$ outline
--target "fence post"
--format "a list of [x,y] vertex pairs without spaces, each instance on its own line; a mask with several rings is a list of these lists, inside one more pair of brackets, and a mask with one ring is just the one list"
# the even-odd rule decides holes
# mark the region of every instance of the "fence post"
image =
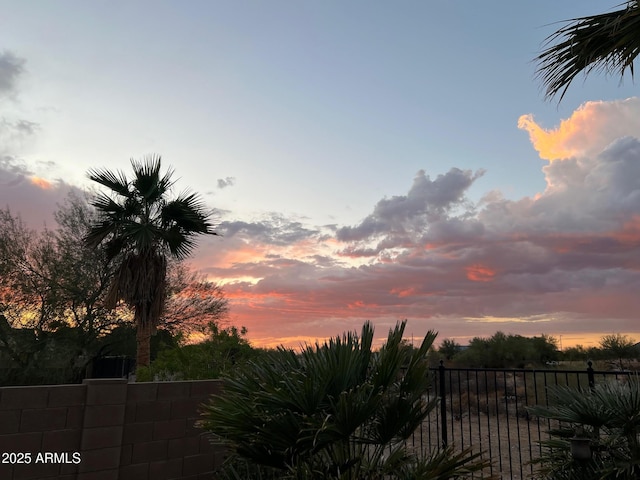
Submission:
[[440,360],[439,370],[440,410],[441,415],[442,439],[442,444],[443,448],[446,448],[448,443],[447,425],[446,402],[445,368],[443,360]]
[[594,371],[592,367],[593,363],[590,359],[587,363],[588,366],[587,371],[589,388],[592,390],[595,388],[595,380]]

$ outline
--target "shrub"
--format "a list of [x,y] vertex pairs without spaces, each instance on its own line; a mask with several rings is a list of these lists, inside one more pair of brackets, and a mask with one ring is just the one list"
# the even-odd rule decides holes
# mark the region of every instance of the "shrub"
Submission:
[[360,336],[350,332],[321,345],[308,346],[299,354],[281,347],[259,362],[253,362],[224,378],[224,392],[214,396],[204,408],[202,426],[212,434],[213,440],[225,446],[230,453],[223,472],[230,478],[324,479],[443,479],[480,470],[487,465],[467,451],[455,453],[451,449],[435,451],[429,458],[420,459],[407,449],[405,442],[437,404],[437,399],[427,400],[429,382],[427,355],[436,336],[435,332],[429,331],[418,349],[401,342],[406,322],[402,322],[390,331],[385,345],[377,352],[372,352],[373,327],[365,322]]
[[209,325],[209,335],[206,340],[196,344],[178,346],[161,350],[149,367],[139,367],[136,371],[137,381],[159,381],[190,380],[218,378],[226,371],[234,371],[240,365],[251,359],[257,358],[263,351],[253,348],[245,338],[247,332],[244,327],[239,330],[235,327],[221,328],[212,321]]
[[[579,389],[568,387],[550,387],[549,392],[553,406],[536,406],[529,409],[532,414],[559,422],[557,428],[550,431],[551,439],[542,442],[543,454],[535,461],[541,465],[541,478],[552,480],[628,480],[640,478],[640,383],[637,376],[631,376],[628,381],[615,380],[611,382],[597,385],[592,389]],[[571,441],[572,437],[584,437],[588,439],[592,457],[583,460],[573,458],[571,451]]]

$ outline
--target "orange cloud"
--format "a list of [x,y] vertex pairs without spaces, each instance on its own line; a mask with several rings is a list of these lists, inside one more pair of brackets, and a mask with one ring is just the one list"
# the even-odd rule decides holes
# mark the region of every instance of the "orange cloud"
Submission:
[[35,176],[34,176],[30,178],[31,183],[43,189],[47,190],[52,188],[53,187],[52,183],[45,179]]
[[401,288],[395,288],[390,291],[391,294],[396,295],[400,298],[404,298],[409,297],[413,295],[415,295],[416,291],[415,288],[399,289]]
[[260,248],[253,246],[246,245],[244,246],[224,253],[226,254],[218,261],[218,265],[222,268],[227,268],[237,264],[250,263],[262,261],[264,257],[264,248]]
[[561,121],[560,125],[553,129],[545,129],[535,122],[533,115],[529,114],[520,116],[518,120],[518,128],[527,131],[534,148],[538,151],[541,158],[551,161],[600,152],[613,141],[624,136],[637,136],[640,131],[640,119],[638,113],[640,106],[640,99],[635,98],[608,102],[600,101],[586,102],[573,112],[569,118]]
[[467,278],[472,281],[483,282],[489,282],[493,280],[496,274],[496,271],[484,265],[480,264],[475,264],[465,268]]
[[578,151],[568,147],[563,140],[572,134],[575,127],[565,120],[561,124],[556,130],[545,130],[537,124],[531,114],[521,115],[518,121],[518,128],[527,131],[534,148],[538,151],[541,158],[549,160],[568,158],[574,156]]

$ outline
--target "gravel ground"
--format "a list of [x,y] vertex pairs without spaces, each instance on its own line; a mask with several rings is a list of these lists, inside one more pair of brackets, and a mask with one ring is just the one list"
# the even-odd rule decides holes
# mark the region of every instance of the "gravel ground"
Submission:
[[[523,480],[531,477],[534,469],[528,463],[539,455],[540,450],[537,441],[547,439],[548,425],[536,419],[529,420],[525,416],[517,417],[513,415],[500,414],[492,415],[476,414],[448,417],[447,426],[448,443],[461,449],[471,447],[473,452],[483,452],[482,458],[491,459],[493,463],[492,469],[486,473],[496,475],[503,479]],[[433,414],[422,426],[421,431],[417,431],[409,442],[413,449],[427,451],[441,444],[441,429],[438,418]]]

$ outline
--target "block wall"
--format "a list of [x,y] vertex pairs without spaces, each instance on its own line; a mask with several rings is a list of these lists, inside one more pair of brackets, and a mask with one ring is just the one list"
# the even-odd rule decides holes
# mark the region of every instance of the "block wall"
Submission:
[[214,470],[221,463],[223,452],[210,444],[203,432],[194,425],[199,417],[199,407],[211,394],[220,392],[221,384],[217,380],[149,383],[131,383],[118,379],[91,379],[80,385],[0,387],[0,479],[19,480],[189,480],[212,479]]

